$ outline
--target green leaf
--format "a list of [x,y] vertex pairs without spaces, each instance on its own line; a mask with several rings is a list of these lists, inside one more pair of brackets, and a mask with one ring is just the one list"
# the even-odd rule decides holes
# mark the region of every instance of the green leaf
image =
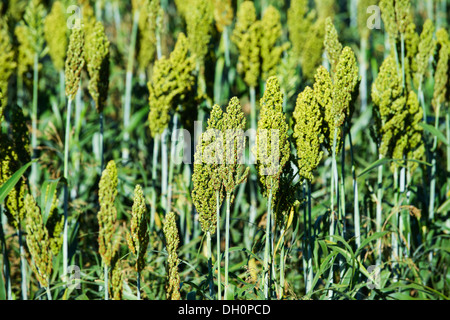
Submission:
[[366,247],[365,246],[369,244],[369,243],[382,237],[389,233],[389,231],[382,231],[384,232],[379,232],[375,233],[369,237],[364,240],[361,244],[357,251],[356,250],[355,256],[358,256],[361,251],[362,250]]
[[[46,224],[48,219],[52,203],[53,198],[56,191],[57,186],[59,182],[59,179],[55,180],[53,180],[45,181],[41,189],[43,191],[41,194],[41,201],[40,206],[43,211],[43,219],[44,225]],[[45,199],[47,187],[49,188],[47,199],[47,201],[45,201]]]
[[379,166],[383,165],[390,162],[397,162],[400,166],[404,165],[401,163],[404,161],[410,162],[414,162],[428,166],[431,166],[431,164],[424,161],[417,160],[413,159],[408,159],[404,160],[398,159],[393,159],[383,158],[376,161],[371,164],[360,173],[357,177],[358,179],[361,178],[371,171]]
[[384,164],[389,162],[393,160],[387,158],[383,158],[376,161],[371,164],[360,173],[357,178],[361,178],[362,177],[372,170],[378,167],[379,166],[384,165]]
[[438,208],[437,213],[442,213],[450,210],[450,199],[446,199],[448,200],[446,201]]
[[420,123],[419,125],[425,130],[429,132],[430,133],[447,146],[448,146],[448,142],[446,138],[443,133],[433,126],[425,123]]
[[32,163],[38,161],[36,160],[32,160],[21,168],[11,176],[11,178],[3,184],[0,188],[0,203],[1,205],[9,193],[15,186],[19,180],[25,172],[31,165]]

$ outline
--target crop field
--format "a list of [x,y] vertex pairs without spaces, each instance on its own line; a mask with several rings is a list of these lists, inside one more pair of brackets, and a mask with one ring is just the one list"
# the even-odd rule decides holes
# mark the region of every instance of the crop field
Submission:
[[444,0],[131,0],[1,0],[0,5],[0,300],[450,300],[450,37],[450,1]]

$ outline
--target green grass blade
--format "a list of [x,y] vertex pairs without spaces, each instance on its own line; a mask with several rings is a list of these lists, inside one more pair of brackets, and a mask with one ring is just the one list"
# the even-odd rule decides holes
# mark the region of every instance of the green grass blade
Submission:
[[25,172],[36,160],[32,160],[21,168],[11,176],[11,178],[3,184],[0,188],[0,204],[3,204],[3,202],[9,193],[14,187]]

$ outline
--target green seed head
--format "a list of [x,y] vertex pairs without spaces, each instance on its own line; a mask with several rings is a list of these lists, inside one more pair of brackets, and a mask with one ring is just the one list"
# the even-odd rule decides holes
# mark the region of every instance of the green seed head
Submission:
[[45,11],[44,7],[40,2],[40,0],[31,0],[28,5],[25,11],[23,19],[25,30],[25,36],[28,43],[34,54],[40,55],[44,48],[44,28],[43,24],[45,16]]
[[409,22],[410,8],[411,4],[411,0],[395,0],[395,10],[397,25],[398,30],[401,34],[405,34],[407,26],[408,26]]
[[261,22],[257,20],[255,7],[252,1],[243,1],[239,7],[237,14],[237,20],[231,39],[238,49],[239,53],[239,58],[237,68],[238,72],[244,77],[244,80],[249,87],[257,87],[260,74],[261,63],[260,60],[260,48],[261,26]]
[[303,76],[309,80],[314,79],[315,72],[318,67],[322,64],[322,57],[324,48],[325,26],[325,19],[318,19],[311,27],[308,32],[308,36],[304,44],[303,51],[301,58],[301,64],[302,72]]
[[318,19],[320,20],[324,20],[328,18],[329,17],[333,18],[335,14],[335,0],[315,0],[315,2],[318,14]]
[[[359,71],[354,53],[349,47],[344,47],[340,56],[333,79],[332,102],[325,111],[325,118],[328,128],[328,133],[327,140],[329,141],[328,146],[330,152],[335,144],[337,153],[340,150],[341,142],[342,127],[346,121],[349,121],[352,113],[352,104],[354,101],[354,97],[359,79],[358,77]],[[336,134],[336,142],[333,140]]]
[[243,162],[245,142],[244,137],[244,132],[246,124],[245,116],[240,105],[239,99],[236,97],[232,97],[223,116],[223,122],[222,130],[225,141],[223,145],[223,163],[220,167],[221,174],[221,178],[225,191],[228,195],[232,194],[239,184],[243,183],[247,178],[249,171],[249,167],[245,167]]
[[138,63],[138,67],[141,72],[145,72],[149,67],[151,63],[155,58],[156,46],[156,34],[158,14],[160,9],[159,1],[153,0],[145,0],[140,12],[139,20],[138,24],[139,30],[139,36]]
[[[207,131],[201,135],[194,158],[194,170],[192,178],[193,186],[192,196],[193,202],[199,214],[199,218],[203,231],[214,234],[216,230],[217,216],[217,205],[220,207],[223,200],[223,194],[222,183],[220,175],[220,167],[223,162],[223,148],[223,134],[222,130],[223,112],[220,106],[214,105],[208,122]],[[217,204],[217,192],[219,196],[219,203]]]
[[60,1],[56,1],[53,5],[51,11],[45,19],[44,24],[44,35],[46,40],[50,55],[52,59],[54,65],[57,70],[63,70],[65,61],[68,43],[66,23],[66,19],[64,7]]
[[291,51],[293,56],[300,58],[303,53],[303,49],[307,40],[309,37],[309,31],[313,23],[314,14],[308,14],[309,9],[308,6],[308,0],[292,0],[289,8],[287,14],[287,25],[289,33],[289,39],[291,43],[292,47]]
[[109,57],[110,53],[109,52],[110,43],[106,36],[104,28],[101,22],[96,22],[94,27],[86,36],[85,58],[90,79],[88,87],[90,93],[96,105],[97,112],[101,113],[106,103],[109,84],[109,75],[110,71],[109,68],[110,64]]
[[416,56],[417,62],[417,71],[415,75],[415,83],[416,87],[419,87],[425,75],[429,62],[430,58],[433,53],[435,49],[436,43],[433,37],[434,30],[434,26],[432,21],[428,19],[425,23],[420,38],[418,49],[417,58]]
[[10,78],[16,67],[16,63],[14,57],[14,51],[11,42],[6,21],[0,18],[0,96],[1,94],[0,103],[0,124],[3,119],[3,111],[7,103],[7,95],[8,83]]
[[262,62],[262,76],[263,80],[266,80],[277,73],[277,68],[280,63],[282,54],[289,46],[289,43],[285,43],[279,46],[276,45],[279,41],[282,34],[282,27],[280,19],[280,12],[272,6],[268,6],[263,15],[261,22],[261,35],[260,42]]
[[295,138],[297,150],[298,165],[301,177],[312,181],[314,177],[313,172],[317,167],[322,159],[323,153],[321,150],[321,145],[324,139],[322,131],[323,119],[320,105],[316,97],[318,97],[319,93],[316,94],[310,87],[306,87],[304,91],[298,95],[297,101],[293,116],[295,120],[294,133],[293,137]]
[[149,241],[148,225],[149,223],[150,217],[146,208],[145,200],[142,188],[140,185],[136,185],[134,193],[134,200],[132,208],[131,225],[131,231],[126,235],[128,246],[133,253],[137,257],[137,261],[135,267],[137,272],[141,272],[145,266],[145,257]]
[[286,118],[283,112],[283,96],[281,92],[278,79],[275,77],[270,77],[266,83],[266,89],[260,103],[261,104],[260,119],[258,122],[256,141],[256,158],[259,177],[264,190],[264,193],[267,197],[271,190],[273,196],[276,196],[279,185],[279,179],[283,171],[283,169],[289,159],[290,151],[290,146],[288,134],[288,126],[286,122]]
[[118,177],[115,163],[112,159],[107,165],[106,169],[103,172],[99,184],[99,199],[100,209],[97,216],[99,225],[99,234],[98,238],[99,246],[99,251],[103,261],[106,266],[110,266],[114,250],[114,246],[113,242],[117,227],[117,210],[114,204],[117,193]]
[[326,19],[325,39],[324,44],[326,53],[331,66],[332,74],[336,73],[336,70],[343,47],[338,38],[337,30],[336,29],[331,18],[330,17]]
[[[24,197],[27,190],[27,186],[25,181],[22,177],[17,184],[12,189],[9,193],[5,201],[4,212],[8,219],[9,224],[16,229],[18,229],[25,216],[26,210],[24,206]],[[15,142],[10,139],[7,135],[0,133],[0,137],[1,141],[0,146],[0,185],[2,185],[8,181],[16,171],[20,169],[22,166],[16,151]]]
[[167,299],[174,300],[180,300],[180,277],[178,271],[179,258],[178,257],[177,251],[180,240],[179,241],[178,229],[176,223],[176,217],[175,213],[171,212],[167,214],[163,229],[166,241],[166,247],[168,255],[167,266],[168,280],[166,288]]
[[195,85],[196,79],[194,75],[195,65],[193,58],[188,56],[188,40],[184,34],[180,33],[175,47],[169,58],[163,57],[156,61],[153,71],[152,77],[148,84],[149,92],[149,107],[150,105],[149,119],[150,129],[152,137],[161,134],[168,125],[171,112],[175,112],[178,105],[183,105],[194,96]]
[[187,33],[189,41],[188,42],[189,49],[195,58],[197,66],[199,66],[203,64],[205,57],[208,52],[208,45],[210,41],[212,28],[213,18],[214,20],[213,8],[211,0],[191,0],[188,8],[186,14]]
[[449,71],[449,55],[450,51],[449,50],[448,42],[441,42],[440,45],[438,62],[436,67],[435,76],[434,94],[432,104],[435,109],[440,105],[444,103],[446,98],[449,82],[448,83]]
[[27,214],[26,217],[26,225],[27,235],[26,240],[29,251],[33,261],[31,266],[34,273],[42,287],[48,287],[52,269],[52,252],[51,250],[48,232],[43,222],[42,214],[33,197],[28,193],[25,198],[25,206]]
[[385,28],[389,36],[389,40],[393,43],[395,42],[398,36],[398,28],[396,20],[396,11],[394,5],[394,0],[381,0],[380,3],[381,13]]
[[78,90],[82,70],[85,64],[85,52],[84,33],[83,29],[79,28],[74,28],[71,33],[65,68],[66,95],[69,99],[73,100]]

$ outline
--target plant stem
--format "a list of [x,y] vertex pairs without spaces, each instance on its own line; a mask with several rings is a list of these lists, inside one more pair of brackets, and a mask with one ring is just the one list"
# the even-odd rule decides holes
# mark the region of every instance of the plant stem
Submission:
[[[432,160],[430,188],[429,209],[429,220],[431,223],[434,219],[435,208],[436,186],[436,159],[437,153],[436,155],[438,141],[436,135],[433,139],[433,146],[431,152],[431,156]],[[438,104],[436,110],[435,125],[435,129],[438,130],[439,128],[440,106],[440,104]]]
[[[337,132],[338,128],[336,127],[334,131],[333,147],[332,152],[332,168],[331,191],[331,219],[329,232],[330,234],[330,241],[334,241],[335,225],[335,218],[334,203],[335,191],[336,193],[336,198],[338,201],[338,176],[336,158],[336,146]],[[334,267],[331,264],[330,271],[329,284],[331,285],[333,282]],[[328,297],[331,299],[333,296],[333,290],[328,290]]]
[[269,193],[267,205],[266,229],[265,241],[264,262],[264,296],[267,301],[270,297],[269,289],[270,283],[269,260],[270,241],[271,235],[272,203],[272,190],[270,190]]
[[141,277],[140,272],[137,272],[137,299],[140,300],[141,300],[140,285],[140,279]]
[[397,240],[398,232],[398,220],[399,200],[398,177],[398,170],[396,166],[394,174],[394,209],[393,207],[394,213],[391,219],[393,231],[391,240],[392,246],[392,252],[391,256],[392,262],[392,267],[394,275],[394,282],[398,282],[398,274],[396,269],[398,262],[398,238]]
[[169,133],[169,131],[167,127],[163,132],[161,138],[161,193],[161,200],[162,206],[164,209],[167,214],[167,194],[168,172],[168,163],[167,140],[167,136]]
[[24,300],[28,300],[27,295],[27,281],[26,266],[25,253],[23,243],[22,231],[21,230],[20,223],[19,221],[18,227],[18,231],[20,259],[21,278],[22,299]]
[[63,269],[64,279],[67,284],[68,273],[67,275],[68,268],[68,204],[69,200],[68,183],[69,150],[70,146],[70,138],[71,124],[70,126],[71,113],[72,99],[69,97],[67,107],[66,122],[65,135],[64,158],[64,174],[63,176],[65,180],[64,189],[64,218],[63,241]]
[[314,238],[312,230],[312,211],[311,202],[312,198],[311,193],[311,183],[312,182],[308,181],[308,234],[309,238],[308,249],[308,277],[307,279],[309,284],[308,287],[310,291],[313,289],[312,286],[314,274],[313,273],[312,249]]
[[[34,160],[37,156],[37,127],[38,93],[38,66],[39,60],[38,53],[35,53],[34,56],[33,79],[33,97],[31,117],[32,123],[32,134],[31,138],[32,152],[32,157]],[[32,196],[36,197],[38,175],[37,170],[37,163],[33,162],[31,166],[30,182],[31,186]]]
[[104,168],[104,115],[102,110],[99,115],[100,129],[100,172],[102,172]]
[[367,108],[367,91],[368,93],[367,86],[367,45],[368,43],[367,38],[363,37],[362,36],[361,43],[360,65],[361,81],[360,87],[361,107],[361,112],[363,113]]
[[[378,166],[377,190],[377,194],[376,215],[376,232],[381,232],[382,224],[382,209],[383,187],[383,165]],[[382,247],[381,249],[382,243],[381,238],[377,238],[377,256],[376,265],[378,268],[381,264],[382,256]],[[380,161],[383,157],[380,153],[379,157]]]
[[178,122],[178,114],[176,113],[173,118],[173,124],[172,133],[171,144],[169,164],[168,188],[167,195],[167,212],[170,212],[171,210],[172,187],[173,174],[174,168],[174,161],[176,150],[176,143],[177,137],[176,137]]
[[104,265],[104,298],[105,300],[109,300],[109,293],[108,276],[108,266],[106,265]]
[[285,275],[285,254],[284,235],[284,231],[285,233],[284,227],[283,230],[281,232],[282,236],[281,243],[280,262],[280,282],[279,295],[278,293],[279,299],[281,299],[283,298],[284,289]]
[[228,282],[229,254],[229,244],[230,238],[229,240],[230,232],[230,216],[231,194],[228,192],[226,196],[226,220],[225,241],[225,274],[224,295],[224,299],[227,300],[228,296],[227,297],[229,282]]
[[65,74],[63,69],[62,68],[59,72],[59,82],[60,80],[59,87],[60,100],[60,104],[62,107],[65,103]]
[[127,162],[129,158],[129,151],[128,144],[130,136],[129,133],[129,129],[131,109],[131,94],[132,88],[133,72],[135,56],[135,52],[136,42],[140,12],[140,10],[136,10],[134,14],[133,21],[130,46],[128,54],[128,58],[126,78],[125,100],[124,103],[124,139],[124,144],[122,148],[122,159],[123,163]]
[[355,241],[357,250],[360,247],[361,243],[361,234],[360,217],[359,202],[359,198],[358,185],[356,175],[356,171],[354,159],[353,147],[351,131],[349,130],[348,136],[349,138],[350,151],[352,167],[353,190],[354,192],[354,213],[355,235]]
[[228,32],[229,34],[228,26],[225,26],[223,30],[222,37],[223,42],[224,44],[224,48],[225,64],[228,69],[230,66],[230,60],[229,43],[229,39]]
[[46,287],[47,298],[48,300],[52,300],[51,292],[50,291],[50,287],[48,287],[50,286]]
[[212,270],[212,259],[211,240],[211,234],[208,230],[207,235],[207,249],[208,271],[209,287],[209,291],[210,297],[213,297],[214,295],[214,286]]
[[5,285],[6,283],[5,289],[7,297],[7,300],[12,300],[11,286],[10,269],[7,246],[6,245],[6,241],[3,226],[3,206],[0,205],[0,237],[2,248],[3,267],[3,271],[5,279]]
[[218,273],[217,277],[218,283],[218,300],[222,300],[221,293],[221,268],[220,263],[221,265],[220,244],[220,195],[219,190],[216,190],[216,205],[217,225],[216,235],[217,241],[216,245],[217,247],[217,267]]
[[150,232],[153,231],[156,211],[157,205],[157,194],[156,189],[157,175],[157,171],[158,155],[159,147],[160,135],[156,135],[154,138],[153,146],[152,163],[152,204],[151,209],[150,228]]

